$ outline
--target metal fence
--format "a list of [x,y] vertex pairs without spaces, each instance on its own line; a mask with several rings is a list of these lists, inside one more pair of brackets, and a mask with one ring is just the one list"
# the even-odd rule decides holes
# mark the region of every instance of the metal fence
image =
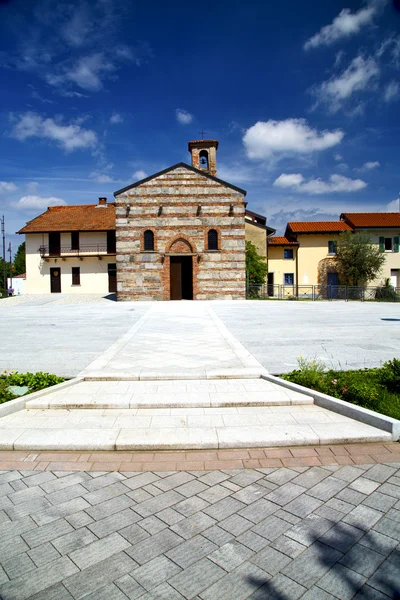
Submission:
[[115,248],[112,252],[108,247],[107,244],[95,244],[93,245],[80,245],[79,248],[73,248],[70,246],[63,246],[55,249],[48,246],[43,245],[39,247],[39,251],[42,258],[53,257],[87,256],[94,255],[98,255],[115,254]]
[[247,285],[246,294],[247,299],[274,300],[308,300],[312,301],[323,300],[336,301],[334,300],[355,301],[371,301],[400,302],[400,288],[394,288],[391,286],[351,286],[329,285],[269,285],[265,284],[260,286],[252,285]]

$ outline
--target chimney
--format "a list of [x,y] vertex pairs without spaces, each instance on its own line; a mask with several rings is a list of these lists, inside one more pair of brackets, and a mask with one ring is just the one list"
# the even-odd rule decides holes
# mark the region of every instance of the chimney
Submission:
[[99,197],[98,200],[99,200],[98,204],[102,206],[106,206],[107,204],[107,198],[105,197]]

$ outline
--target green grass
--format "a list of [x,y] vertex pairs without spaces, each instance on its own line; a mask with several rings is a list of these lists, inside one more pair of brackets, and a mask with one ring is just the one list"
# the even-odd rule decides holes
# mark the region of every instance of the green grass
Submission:
[[21,396],[15,394],[10,390],[10,386],[27,387],[30,389],[25,393],[30,393],[38,391],[65,381],[64,379],[55,375],[41,372],[33,373],[22,373],[5,371],[4,373],[0,375],[0,404],[14,399]]
[[298,358],[299,368],[287,374],[280,376],[284,379],[363,407],[400,420],[400,360],[395,358],[391,361],[387,361],[381,368],[340,371],[333,370],[325,371],[322,363],[317,360],[308,360],[302,357]]

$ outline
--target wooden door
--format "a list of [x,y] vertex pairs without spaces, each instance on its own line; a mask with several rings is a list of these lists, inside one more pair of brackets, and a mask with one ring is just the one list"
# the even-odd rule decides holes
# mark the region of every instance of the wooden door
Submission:
[[115,293],[117,290],[117,279],[116,268],[116,264],[108,264],[108,291],[111,293]]
[[170,300],[182,300],[182,263],[180,257],[170,257]]
[[49,255],[52,256],[59,256],[60,254],[61,249],[60,242],[60,233],[58,232],[50,232],[49,235]]
[[61,272],[60,268],[50,268],[50,279],[51,293],[61,293]]

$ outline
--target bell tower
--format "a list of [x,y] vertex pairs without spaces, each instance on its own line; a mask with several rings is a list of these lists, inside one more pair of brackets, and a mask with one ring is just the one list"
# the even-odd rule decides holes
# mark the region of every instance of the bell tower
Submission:
[[188,150],[191,154],[191,162],[192,166],[209,174],[215,176],[217,171],[216,166],[216,153],[219,143],[215,140],[203,140],[193,140],[188,143]]

